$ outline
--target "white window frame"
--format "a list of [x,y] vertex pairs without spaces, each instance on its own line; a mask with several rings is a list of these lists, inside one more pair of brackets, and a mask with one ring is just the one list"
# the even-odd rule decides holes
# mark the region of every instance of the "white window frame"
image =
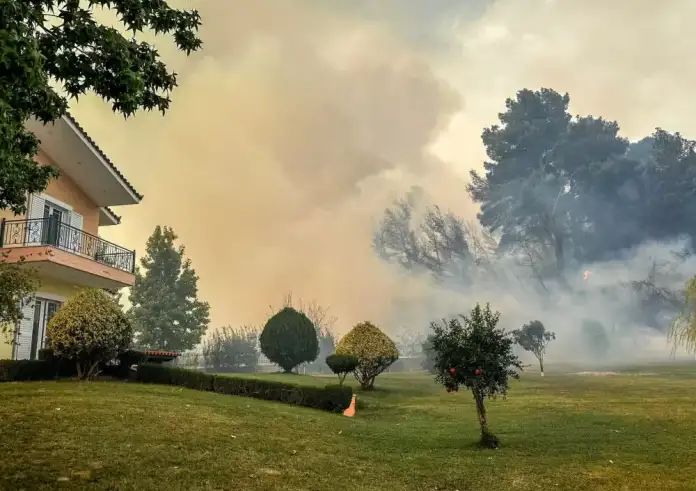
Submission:
[[73,207],[68,204],[61,201],[51,196],[44,193],[38,193],[37,196],[54,205],[58,208],[62,208],[69,212],[73,212]]
[[[33,298],[33,302],[39,301],[43,303],[40,310],[40,320],[37,344],[37,352],[45,347],[47,324],[41,325],[45,317],[46,305],[45,301],[61,303],[59,308],[67,301],[66,297],[52,293],[36,292]],[[32,315],[32,326],[35,321],[35,319]],[[31,357],[31,346],[29,356]],[[29,341],[31,344],[31,337]]]

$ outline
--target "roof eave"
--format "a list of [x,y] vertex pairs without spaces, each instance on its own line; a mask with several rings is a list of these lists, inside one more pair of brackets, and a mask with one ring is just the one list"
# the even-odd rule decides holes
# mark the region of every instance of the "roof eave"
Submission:
[[68,126],[90,150],[96,158],[109,172],[114,178],[132,198],[132,204],[138,204],[143,198],[118,169],[115,165],[86,132],[72,115],[66,113],[62,118]]

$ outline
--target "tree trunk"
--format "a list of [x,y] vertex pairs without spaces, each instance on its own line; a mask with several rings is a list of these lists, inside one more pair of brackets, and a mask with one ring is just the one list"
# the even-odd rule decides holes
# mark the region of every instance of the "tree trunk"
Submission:
[[558,276],[562,277],[565,265],[564,254],[563,241],[563,237],[559,234],[554,234],[554,248],[556,263],[556,268]]
[[555,233],[553,236],[554,248],[556,263],[556,277],[560,287],[566,291],[571,289],[565,277],[565,262],[563,240],[563,235],[559,233]]
[[372,390],[374,387],[375,376],[369,377],[365,376],[357,379],[359,380],[362,390]]
[[481,431],[481,438],[479,442],[479,448],[495,449],[499,448],[499,439],[489,431],[484,400],[484,396],[480,389],[475,389],[473,390]]
[[544,367],[543,356],[542,356],[540,357],[539,358],[540,366],[541,376],[544,377]]
[[476,404],[477,414],[479,420],[482,438],[489,434],[488,424],[487,423],[486,412],[483,395],[478,389],[474,389],[474,396]]
[[89,369],[87,373],[86,379],[89,380],[91,379],[98,374],[99,362],[97,361],[92,364]]

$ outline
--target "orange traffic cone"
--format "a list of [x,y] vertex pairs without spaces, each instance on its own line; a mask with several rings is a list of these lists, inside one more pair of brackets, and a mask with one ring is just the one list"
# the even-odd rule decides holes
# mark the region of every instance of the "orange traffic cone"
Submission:
[[353,394],[352,399],[350,405],[343,413],[344,416],[352,417],[355,415],[356,409],[356,398]]

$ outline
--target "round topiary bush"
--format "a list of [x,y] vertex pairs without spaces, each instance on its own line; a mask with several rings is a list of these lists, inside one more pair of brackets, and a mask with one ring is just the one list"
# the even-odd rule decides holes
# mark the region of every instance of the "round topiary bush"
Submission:
[[394,342],[376,326],[369,322],[363,322],[358,324],[345,336],[341,340],[336,349],[336,354],[353,355],[359,359],[359,363],[354,373],[356,378],[363,389],[373,389],[375,378],[397,360],[399,355],[398,350]]
[[48,323],[47,330],[48,348],[59,358],[70,360],[76,363],[79,379],[89,379],[96,375],[99,364],[115,359],[117,355],[128,349],[132,341],[133,331],[131,324],[118,303],[103,290],[88,288],[80,291],[66,302],[55,314]]
[[344,380],[348,374],[354,372],[361,361],[354,355],[339,354],[334,353],[325,358],[326,363],[332,371],[334,373],[339,377],[339,385],[343,385]]
[[280,366],[286,373],[290,373],[298,364],[315,361],[319,353],[319,344],[315,327],[309,318],[303,313],[298,311],[291,307],[285,307],[270,318],[267,322],[259,338],[261,351],[270,361]]

